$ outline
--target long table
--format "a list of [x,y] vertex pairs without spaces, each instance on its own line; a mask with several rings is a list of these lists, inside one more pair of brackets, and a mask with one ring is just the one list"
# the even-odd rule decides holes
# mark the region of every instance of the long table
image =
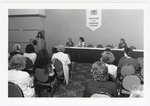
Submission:
[[[84,63],[94,63],[95,61],[99,61],[102,52],[105,51],[106,48],[95,48],[83,47],[85,48],[79,47],[65,47],[65,53],[69,54],[71,56],[71,60],[75,62]],[[124,52],[123,49],[113,49],[111,50],[115,57],[115,61],[114,64],[117,65],[120,59],[120,58],[124,56]],[[143,57],[143,55],[144,51],[142,50],[133,50],[133,54],[134,54],[133,56],[134,58]],[[52,49],[52,53],[56,53],[57,51],[57,47],[53,47]]]

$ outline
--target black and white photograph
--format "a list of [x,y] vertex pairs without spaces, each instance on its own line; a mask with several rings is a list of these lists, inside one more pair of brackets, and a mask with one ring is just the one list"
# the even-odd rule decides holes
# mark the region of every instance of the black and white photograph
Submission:
[[112,101],[113,99],[123,101],[124,99],[130,102],[136,101],[142,103],[148,96],[147,92],[148,82],[148,69],[147,67],[148,55],[146,46],[148,41],[148,35],[147,20],[148,8],[146,3],[132,3],[127,5],[126,3],[80,3],[58,3],[15,3],[6,3],[3,11],[5,11],[4,16],[6,24],[4,26],[4,33],[7,37],[5,39],[7,44],[5,45],[6,55],[5,59],[7,59],[5,65],[7,69],[3,77],[6,79],[5,84],[6,87],[5,98],[12,101],[17,98],[23,100],[23,99],[30,100],[36,99],[40,100],[44,99],[48,101],[48,99],[67,99],[65,100],[72,99],[75,103],[79,99],[83,99],[85,103],[93,99],[97,103],[102,100],[103,104],[105,104],[104,100]]

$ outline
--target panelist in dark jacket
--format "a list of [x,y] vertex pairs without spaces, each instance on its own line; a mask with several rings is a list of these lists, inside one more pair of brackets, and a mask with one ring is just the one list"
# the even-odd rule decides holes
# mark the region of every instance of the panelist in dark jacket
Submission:
[[74,45],[73,40],[72,42],[72,38],[69,37],[68,39],[68,43],[67,41],[66,46],[73,47]]

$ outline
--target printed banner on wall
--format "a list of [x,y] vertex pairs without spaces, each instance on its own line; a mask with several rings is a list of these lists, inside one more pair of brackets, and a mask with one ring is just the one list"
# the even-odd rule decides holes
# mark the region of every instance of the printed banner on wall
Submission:
[[98,10],[94,9],[92,10],[86,10],[86,27],[87,27],[93,31],[94,31],[101,27],[102,25],[102,21],[101,23],[102,19],[102,10]]

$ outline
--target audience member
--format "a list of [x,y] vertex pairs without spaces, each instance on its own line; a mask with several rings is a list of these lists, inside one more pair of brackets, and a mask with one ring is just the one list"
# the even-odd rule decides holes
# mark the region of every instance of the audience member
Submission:
[[13,47],[13,52],[10,53],[9,60],[14,56],[14,55],[19,54],[23,55],[24,54],[20,52],[21,46],[19,44],[15,44]]
[[67,41],[66,46],[73,47],[74,45],[73,40],[72,42],[72,38],[69,37],[68,39],[68,43]]
[[123,66],[128,64],[132,65],[135,69],[136,70],[138,70],[140,66],[137,60],[137,59],[132,58],[132,56],[133,52],[131,48],[125,48],[124,51],[124,57],[121,58],[118,64],[118,67],[119,71],[122,67]]
[[108,68],[108,73],[112,75],[113,75],[113,76],[116,80],[117,74],[117,66],[116,66],[112,64],[115,59],[114,55],[109,51],[104,51],[102,54],[102,58],[101,56],[100,61],[105,63]]
[[99,61],[97,62],[96,62],[92,65],[92,69],[91,70],[93,73],[94,81],[92,81],[88,82],[86,86],[85,87],[83,95],[83,97],[92,97],[90,96],[96,93],[104,92],[109,94],[113,97],[116,97],[117,95],[117,86],[115,82],[112,82],[108,81],[108,67],[103,63]]
[[52,59],[56,58],[57,59],[61,61],[63,65],[63,66],[64,75],[65,79],[67,85],[69,81],[69,69],[68,65],[72,63],[71,62],[68,56],[68,54],[64,53],[65,49],[63,45],[59,45],[57,49],[58,53],[53,54]]
[[78,47],[86,47],[86,44],[83,37],[81,37],[79,38]]
[[26,57],[27,57],[32,60],[33,64],[34,64],[35,61],[37,56],[35,52],[35,49],[33,45],[32,44],[28,44],[26,47],[25,52],[23,55]]
[[134,86],[131,92],[130,97],[131,98],[140,98],[144,97],[144,90],[143,85],[139,85],[141,86]]
[[33,97],[35,92],[33,86],[33,81],[29,74],[27,72],[21,71],[25,68],[26,62],[26,58],[22,55],[18,54],[14,56],[13,56],[10,61],[9,65],[10,69],[8,72],[8,81],[16,84],[20,87],[23,92],[25,98],[26,97]]
[[122,38],[121,37],[120,42],[118,46],[119,49],[122,49],[127,47],[127,45],[125,41],[126,40]]
[[37,57],[34,65],[34,69],[38,68],[43,69],[45,69],[42,71],[45,71],[46,75],[47,73],[49,77],[48,81],[50,82],[54,81],[55,78],[54,67],[51,63],[48,52],[44,49],[41,50],[37,53]]

